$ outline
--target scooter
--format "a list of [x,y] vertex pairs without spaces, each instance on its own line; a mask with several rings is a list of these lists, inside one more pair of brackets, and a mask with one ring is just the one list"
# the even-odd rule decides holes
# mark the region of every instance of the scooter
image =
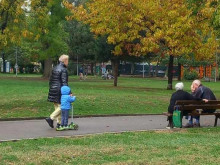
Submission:
[[78,124],[74,124],[73,121],[73,102],[72,105],[72,111],[71,118],[71,122],[68,127],[69,127],[69,130],[78,130],[79,127]]

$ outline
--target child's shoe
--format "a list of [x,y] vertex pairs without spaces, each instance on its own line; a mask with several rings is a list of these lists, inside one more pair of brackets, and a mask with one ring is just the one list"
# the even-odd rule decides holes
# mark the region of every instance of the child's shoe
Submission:
[[64,126],[64,128],[63,126],[64,130],[69,130],[69,126]]
[[56,128],[59,128],[61,125],[62,124],[57,123]]
[[193,125],[193,127],[198,128],[200,127],[200,123],[195,122]]
[[61,131],[65,130],[64,127],[60,126],[61,127],[57,127],[56,130],[57,131]]
[[188,123],[184,126],[182,127],[184,128],[193,128],[193,124],[189,123]]

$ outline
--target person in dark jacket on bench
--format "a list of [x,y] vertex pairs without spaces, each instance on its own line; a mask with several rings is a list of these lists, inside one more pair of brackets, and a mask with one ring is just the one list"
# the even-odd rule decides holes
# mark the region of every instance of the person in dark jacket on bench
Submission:
[[[183,90],[184,86],[185,85],[181,82],[177,83],[175,86],[176,92],[173,93],[171,97],[169,106],[168,107],[168,114],[167,112],[168,119],[169,121],[172,120],[172,115],[174,110],[175,104],[177,100],[202,100],[199,98],[197,98],[192,95],[189,93]],[[168,128],[173,127],[169,124],[168,125],[166,128],[170,129]],[[183,115],[187,115],[185,114],[183,113]],[[171,123],[172,123],[172,122],[168,122]]]
[[[209,88],[202,85],[200,80],[194,80],[192,83],[191,87],[192,95],[197,98],[199,98],[205,100],[216,100],[216,98],[213,92]],[[189,122],[184,127],[188,128],[191,127],[200,127],[200,116],[196,116],[195,119],[196,117],[196,121],[193,125],[193,117],[191,117],[193,116],[189,117]],[[211,113],[215,112],[215,109],[203,109],[202,113]]]

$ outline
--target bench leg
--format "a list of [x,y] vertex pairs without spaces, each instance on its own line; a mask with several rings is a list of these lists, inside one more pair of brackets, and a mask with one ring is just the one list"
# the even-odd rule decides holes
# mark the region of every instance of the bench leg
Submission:
[[168,119],[170,128],[173,128],[173,125],[172,116],[168,116],[167,121]]
[[183,111],[181,111],[181,127],[179,128],[183,128],[182,125],[182,120],[184,116],[183,115]]
[[220,117],[220,116],[215,115],[215,120],[214,127],[218,126],[217,125],[218,118]]

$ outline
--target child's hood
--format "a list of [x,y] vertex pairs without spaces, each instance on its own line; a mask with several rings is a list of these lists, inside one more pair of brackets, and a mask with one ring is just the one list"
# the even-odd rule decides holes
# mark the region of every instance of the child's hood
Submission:
[[61,94],[64,95],[69,95],[71,90],[70,89],[68,86],[62,86],[61,89]]

